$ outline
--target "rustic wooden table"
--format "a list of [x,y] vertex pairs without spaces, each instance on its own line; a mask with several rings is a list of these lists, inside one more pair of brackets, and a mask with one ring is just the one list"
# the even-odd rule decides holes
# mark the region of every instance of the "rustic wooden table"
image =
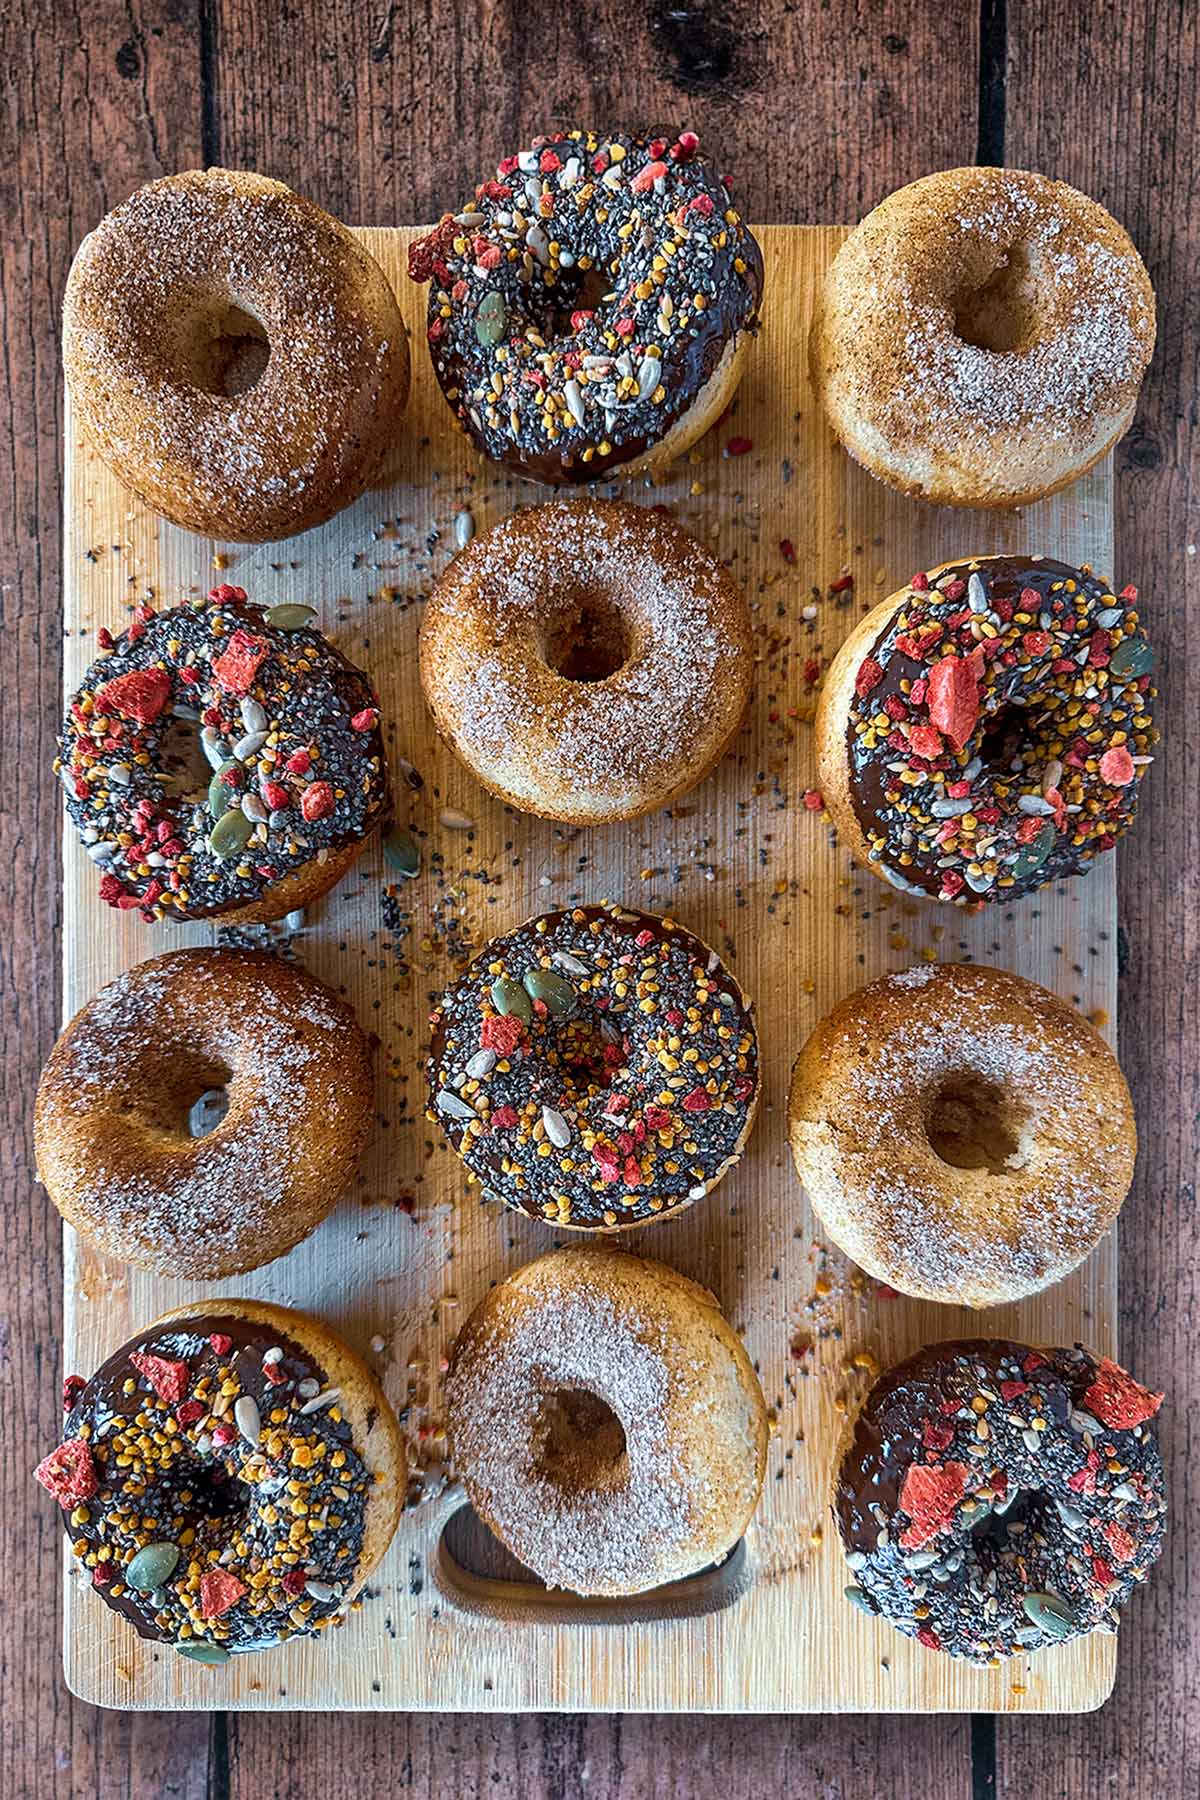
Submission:
[[[1200,1789],[1200,1623],[1195,1596],[1196,1496],[1190,1405],[1200,1394],[1191,1330],[1200,1255],[1195,1199],[1200,929],[1196,766],[1200,710],[1195,494],[1200,157],[1194,128],[1198,13],[1189,0],[1136,0],[1116,9],[1081,0],[982,0],[981,6],[874,0],[763,0],[755,10],[720,4],[405,4],[405,0],[276,5],[244,0],[10,0],[0,9],[3,362],[0,473],[11,548],[0,576],[0,769],[3,1043],[0,1157],[4,1185],[0,1549],[5,1625],[0,1641],[0,1796],[197,1800],[338,1800],[399,1789],[447,1800],[486,1795],[495,1800],[757,1800],[764,1794],[855,1800],[1175,1798]],[[59,793],[44,769],[59,708],[62,428],[57,311],[69,259],[82,233],[144,179],[214,162],[275,173],[349,221],[396,222],[434,217],[476,171],[550,122],[688,123],[721,148],[741,206],[752,219],[805,222],[854,219],[890,189],[933,168],[978,160],[1036,167],[1079,184],[1123,219],[1147,259],[1160,299],[1160,342],[1135,427],[1118,451],[1117,579],[1140,584],[1160,651],[1167,742],[1121,865],[1121,1052],[1138,1104],[1144,1146],[1122,1230],[1122,1345],[1134,1369],[1171,1389],[1163,1424],[1175,1520],[1162,1566],[1129,1612],[1115,1697],[1098,1715],[1064,1719],[704,1718],[125,1715],[74,1703],[59,1676],[58,1522],[32,1489],[28,1469],[58,1427],[59,1219],[33,1180],[29,1125],[35,1081],[58,1024]]]

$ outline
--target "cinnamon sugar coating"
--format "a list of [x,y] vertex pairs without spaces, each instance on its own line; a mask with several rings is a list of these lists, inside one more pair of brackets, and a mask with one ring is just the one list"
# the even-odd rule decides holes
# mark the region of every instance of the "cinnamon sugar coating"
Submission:
[[890,195],[866,217],[841,247],[828,272],[811,344],[814,380],[833,429],[853,456],[890,485],[940,504],[1006,508],[1030,502],[1069,484],[1101,458],[1129,426],[1155,339],[1155,299],[1144,265],[1125,231],[1100,205],[1068,185],[1028,171],[965,167],[931,174]]
[[794,1066],[788,1113],[793,1160],[814,1209],[834,1241],[874,1278],[917,1298],[976,1307],[997,1305],[1037,1292],[1074,1269],[1112,1226],[1130,1185],[1138,1140],[1128,1088],[1112,1051],[1082,1017],[1041,986],[990,965],[924,965],[876,981],[839,1002],[811,1034]]
[[447,1421],[454,1461],[477,1512],[518,1558],[548,1585],[590,1595],[628,1595],[681,1579],[724,1557],[744,1532],[761,1494],[768,1436],[765,1403],[747,1354],[710,1293],[664,1265],[608,1248],[562,1249],[526,1266],[486,1295],[457,1339],[447,1383]]
[[358,497],[375,477],[394,438],[410,387],[407,340],[395,298],[379,266],[338,221],[280,183],[252,173],[217,169],[187,171],[149,183],[109,214],[81,244],[70,273],[64,301],[64,362],[71,403],[105,464],[158,514],[193,531],[227,540],[262,542],[290,536],[323,522]]

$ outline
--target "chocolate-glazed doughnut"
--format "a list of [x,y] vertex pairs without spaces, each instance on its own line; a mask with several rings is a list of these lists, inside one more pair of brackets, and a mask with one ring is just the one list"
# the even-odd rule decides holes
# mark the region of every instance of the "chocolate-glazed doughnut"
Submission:
[[221,1298],[166,1314],[111,1355],[90,1380],[70,1376],[64,1388],[64,1441],[37,1467],[37,1478],[61,1505],[75,1557],[101,1597],[145,1638],[169,1644],[190,1660],[211,1664],[326,1629],[340,1618],[389,1545],[403,1504],[407,1474],[403,1438],[383,1392],[367,1365],[319,1321],[268,1303]]
[[[344,875],[388,806],[387,774],[377,698],[367,678],[315,628],[313,608],[291,604],[266,609],[250,603],[243,589],[225,584],[212,590],[205,601],[160,612],[140,603],[127,630],[116,637],[100,632],[101,654],[73,696],[60,735],[55,767],[64,785],[68,814],[100,875],[99,894],[107,904],[150,920],[221,918],[229,924],[272,921],[321,897]],[[192,728],[209,768],[199,777],[172,734]]]
[[689,447],[728,407],[757,327],[763,277],[762,253],[690,131],[671,139],[574,130],[536,139],[528,150],[504,159],[458,214],[448,215],[410,251],[410,274],[431,283],[427,334],[434,371],[461,426],[484,453],[518,472],[551,484],[571,484],[666,463]]
[[1167,1499],[1161,1458],[1152,1421],[1164,1396],[1150,1393],[1115,1363],[1078,1347],[1041,1350],[1004,1340],[969,1340],[928,1346],[878,1378],[852,1427],[834,1479],[833,1512],[856,1584],[847,1597],[929,1648],[982,1664],[1077,1637],[1096,1629],[1116,1630],[1119,1610],[1161,1552]]
[[1129,586],[1118,595],[1087,567],[1076,569],[1047,557],[1023,555],[961,558],[922,572],[864,618],[837,652],[824,683],[815,724],[821,788],[842,840],[856,861],[907,894],[956,903],[1005,903],[1086,868],[1114,844],[1135,816],[1139,784],[1153,757],[1153,654],[1136,610],[1137,590]]
[[624,1229],[673,1214],[704,1196],[740,1156],[756,1115],[760,1086],[757,1037],[748,1001],[716,954],[674,921],[605,903],[542,915],[489,945],[446,993],[432,1016],[428,1118],[439,1124],[487,1195],[558,1228],[603,1232]]

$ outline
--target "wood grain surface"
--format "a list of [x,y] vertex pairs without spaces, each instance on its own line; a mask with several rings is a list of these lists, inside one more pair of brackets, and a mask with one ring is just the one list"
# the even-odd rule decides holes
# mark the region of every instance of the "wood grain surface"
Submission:
[[[569,830],[498,805],[437,739],[415,673],[422,600],[455,551],[455,518],[467,510],[480,533],[535,495],[477,454],[455,427],[421,343],[427,295],[405,276],[410,231],[369,227],[358,232],[391,283],[418,353],[391,479],[321,528],[278,546],[216,545],[157,519],[107,471],[67,416],[63,686],[73,693],[93,657],[96,630],[121,631],[138,595],[174,605],[212,584],[214,562],[253,597],[315,605],[321,626],[378,687],[390,756],[416,765],[425,786],[396,800],[423,847],[420,876],[396,885],[376,843],[287,945],[378,1035],[375,1132],[353,1191],[316,1233],[284,1259],[213,1288],[132,1270],[67,1234],[63,1367],[87,1371],[164,1310],[232,1291],[316,1312],[370,1358],[409,1431],[411,1465],[441,1460],[422,1447],[441,1424],[438,1370],[462,1321],[494,1282],[564,1239],[541,1224],[479,1203],[424,1121],[420,1062],[430,1007],[473,949],[539,911],[605,896],[675,916],[728,958],[755,1006],[765,1095],[741,1164],[705,1202],[622,1240],[702,1282],[719,1296],[757,1367],[775,1421],[764,1494],[749,1532],[736,1605],[706,1606],[682,1620],[651,1600],[610,1611],[621,1625],[588,1624],[578,1603],[555,1603],[545,1622],[519,1630],[520,1603],[475,1584],[434,1579],[445,1512],[437,1491],[406,1512],[363,1615],[338,1632],[212,1672],[145,1645],[77,1579],[65,1537],[65,1667],[72,1692],[111,1707],[517,1711],[1089,1711],[1113,1683],[1116,1642],[1105,1634],[985,1671],[928,1652],[845,1604],[846,1566],[826,1515],[831,1466],[846,1420],[874,1372],[934,1339],[979,1331],[977,1313],[884,1297],[826,1245],[790,1171],[785,1103],[794,1055],[828,1007],[867,980],[926,961],[967,959],[1016,969],[1114,1028],[1117,972],[1113,860],[1024,904],[969,916],[917,903],[859,875],[801,796],[817,782],[810,728],[817,680],[854,623],[920,568],[962,553],[1049,546],[1068,563],[1108,569],[1112,558],[1110,464],[1020,516],[919,508],[858,470],[835,444],[812,397],[805,350],[823,275],[844,233],[837,227],[763,227],[766,321],[728,422],[634,499],[663,505],[727,564],[749,598],[755,639],[755,694],[747,722],[718,770],[674,808],[624,826]],[[97,871],[70,834],[64,853],[64,1019],[120,972],[163,946],[138,917],[97,903]],[[1087,1343],[1115,1354],[1116,1248],[1111,1235],[1071,1278],[1020,1304],[988,1312],[986,1330],[1029,1343]],[[166,945],[215,940],[213,926],[165,929]]]
[[[727,7],[363,5],[75,4],[12,0],[1,12],[3,250],[3,497],[12,546],[0,583],[4,858],[0,971],[6,1005],[0,1162],[6,1195],[0,1562],[19,1592],[0,1651],[0,1793],[26,1796],[335,1796],[409,1790],[428,1796],[630,1797],[873,1796],[1150,1796],[1194,1793],[1200,1777],[1196,1693],[1197,1637],[1187,1518],[1196,1508],[1189,1425],[1197,1379],[1186,1328],[1196,1304],[1197,829],[1194,806],[1198,703],[1194,502],[1197,285],[1194,9],[1183,0],[1136,0],[1118,12],[1078,3],[984,0],[981,9],[871,3],[801,7],[765,0],[748,26]],[[57,1531],[28,1486],[29,1449],[57,1426],[58,1219],[32,1182],[27,1121],[36,1074],[57,1028],[57,795],[41,774],[58,707],[61,464],[57,308],[73,244],[140,180],[203,160],[256,160],[346,216],[384,220],[432,213],[458,178],[550,120],[636,121],[649,110],[720,141],[748,214],[785,221],[850,217],[899,183],[938,165],[1005,158],[1073,178],[1115,207],[1145,251],[1160,295],[1160,342],[1133,432],[1118,456],[1118,571],[1154,598],[1169,741],[1121,880],[1126,949],[1122,1053],[1145,1121],[1153,1120],[1123,1231],[1124,1351],[1134,1366],[1171,1376],[1176,1403],[1163,1423],[1174,1483],[1176,1525],[1160,1577],[1129,1628],[1115,1697],[1100,1714],[1064,1724],[916,1719],[768,1720],[318,1718],[300,1720],[107,1714],[72,1702],[58,1679]]]

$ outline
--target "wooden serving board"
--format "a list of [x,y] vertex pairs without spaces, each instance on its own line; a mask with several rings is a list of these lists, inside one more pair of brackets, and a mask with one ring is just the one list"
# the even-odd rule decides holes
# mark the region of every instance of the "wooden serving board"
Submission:
[[[454,428],[422,343],[425,293],[405,279],[406,229],[360,232],[394,284],[413,339],[414,388],[390,480],[320,531],[262,549],[216,545],[157,521],[114,480],[68,426],[64,680],[69,693],[93,655],[96,627],[119,630],[141,597],[165,607],[229,579],[258,599],[312,602],[325,629],[379,684],[393,759],[408,758],[425,778],[418,792],[397,772],[398,815],[423,841],[419,879],[392,887],[377,845],[291,941],[302,962],[351,999],[365,1028],[378,1034],[378,1126],[358,1185],[317,1232],[285,1259],[222,1287],[319,1312],[371,1357],[407,1427],[417,1467],[438,1462],[439,1359],[488,1285],[560,1241],[540,1224],[482,1204],[424,1114],[422,1056],[428,1007],[471,949],[540,910],[606,896],[675,916],[726,953],[758,1008],[766,1097],[745,1161],[703,1205],[624,1240],[711,1286],[746,1339],[776,1421],[763,1502],[734,1567],[624,1608],[581,1606],[462,1564],[474,1540],[441,1488],[409,1511],[363,1605],[331,1636],[207,1670],[136,1638],[66,1565],[65,1668],[74,1693],[117,1708],[796,1711],[854,1710],[1077,1711],[1100,1705],[1115,1678],[1115,1641],[1101,1636],[982,1671],[927,1652],[845,1603],[846,1574],[826,1500],[839,1430],[875,1371],[930,1340],[980,1332],[1115,1351],[1116,1256],[1111,1236],[1073,1278],[1030,1302],[981,1315],[883,1296],[824,1244],[791,1168],[784,1131],[788,1072],[801,1041],[829,1005],[865,980],[923,959],[994,961],[1042,981],[1114,1032],[1116,951],[1112,860],[1070,886],[976,918],[903,898],[853,870],[803,793],[815,783],[810,724],[817,675],[855,619],[917,570],[954,554],[1033,549],[1112,571],[1110,466],[1024,515],[972,516],[909,502],[862,474],[830,440],[808,384],[805,349],[814,296],[841,229],[772,227],[760,233],[767,259],[767,325],[732,414],[656,489],[635,485],[631,498],[665,505],[730,563],[750,598],[757,625],[756,693],[750,719],[720,770],[674,810],[630,825],[581,832],[513,814],[488,795],[434,739],[416,675],[421,602],[455,550],[455,515],[469,509],[479,530],[541,494],[482,461]],[[167,1308],[217,1291],[138,1273],[100,1257],[66,1231],[66,1370],[89,1373],[109,1351]],[[64,1017],[125,967],[178,943],[211,941],[212,928],[149,927],[98,902],[95,872],[69,831],[65,848]]]

